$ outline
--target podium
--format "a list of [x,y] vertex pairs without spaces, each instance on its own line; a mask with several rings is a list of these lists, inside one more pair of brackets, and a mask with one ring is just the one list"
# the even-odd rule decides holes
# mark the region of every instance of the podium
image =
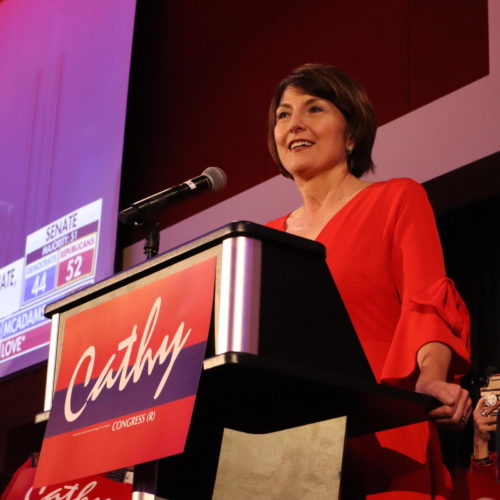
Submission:
[[45,410],[49,410],[60,360],[59,355],[64,338],[64,323],[67,318],[116,296],[150,283],[167,273],[193,265],[210,257],[216,257],[216,278],[213,313],[204,364],[185,453],[136,468],[136,490],[138,498],[156,494],[169,500],[212,499],[215,484],[222,484],[219,457],[224,453],[223,429],[246,435],[277,435],[290,429],[303,429],[312,424],[347,417],[349,435],[358,435],[425,420],[427,412],[438,404],[433,398],[376,383],[325,261],[325,248],[321,244],[248,222],[241,221],[229,224],[211,233],[47,306],[45,314],[53,320],[47,379]]

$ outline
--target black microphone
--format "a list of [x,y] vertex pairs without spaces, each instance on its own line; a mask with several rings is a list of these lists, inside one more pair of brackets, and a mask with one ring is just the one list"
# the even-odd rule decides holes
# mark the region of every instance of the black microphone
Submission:
[[142,224],[147,217],[171,203],[176,202],[192,194],[199,193],[206,191],[211,191],[215,192],[223,189],[226,184],[226,175],[224,171],[217,167],[207,167],[202,174],[179,185],[169,188],[150,196],[135,202],[129,207],[123,210],[119,214],[119,219],[121,223],[126,224],[133,222],[137,224]]

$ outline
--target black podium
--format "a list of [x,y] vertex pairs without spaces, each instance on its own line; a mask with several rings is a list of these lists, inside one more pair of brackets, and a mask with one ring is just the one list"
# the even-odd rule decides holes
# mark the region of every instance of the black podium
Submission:
[[64,322],[71,315],[94,306],[110,297],[151,282],[165,272],[192,265],[215,255],[217,264],[213,315],[204,365],[185,453],[136,468],[136,488],[139,497],[156,493],[167,500],[211,499],[215,480],[223,428],[254,434],[272,433],[344,416],[348,418],[348,433],[352,436],[425,420],[427,411],[438,404],[433,398],[376,383],[325,262],[325,249],[321,244],[240,220],[47,306],[46,314],[53,322],[46,401],[50,400],[59,363],[58,354],[64,339]]

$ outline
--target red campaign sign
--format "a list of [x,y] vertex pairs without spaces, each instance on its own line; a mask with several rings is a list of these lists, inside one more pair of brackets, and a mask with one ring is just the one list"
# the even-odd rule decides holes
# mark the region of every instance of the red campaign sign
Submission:
[[132,485],[126,484],[112,480],[102,476],[94,476],[81,479],[39,488],[33,488],[33,480],[37,469],[29,465],[30,459],[18,469],[2,495],[1,500],[119,500],[131,500],[132,496]]
[[214,257],[110,299],[94,307],[69,317],[64,323],[64,339],[55,393],[35,479],[35,486],[48,485],[126,467],[182,452],[185,445],[204,357],[210,322],[213,299],[216,261]]
[[37,489],[30,489],[23,500],[122,500],[131,500],[132,496],[132,486],[108,479],[101,476],[93,476],[76,481],[44,487]]

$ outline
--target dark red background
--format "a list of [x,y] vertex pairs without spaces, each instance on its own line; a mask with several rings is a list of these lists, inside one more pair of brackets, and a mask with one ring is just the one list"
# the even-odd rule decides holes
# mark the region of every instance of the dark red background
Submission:
[[[295,67],[306,62],[322,62],[336,65],[363,83],[373,101],[380,126],[488,74],[488,29],[486,0],[354,0],[346,2],[330,0],[258,0],[242,3],[219,0],[205,2],[192,0],[171,2],[139,0],[133,54],[126,133],[121,204],[123,208],[133,201],[200,174],[209,165],[222,167],[228,173],[228,185],[224,193],[192,199],[170,209],[162,218],[163,228],[215,203],[251,187],[278,174],[266,149],[266,121],[267,107],[277,82]],[[142,234],[123,231],[122,244],[141,238]]]

